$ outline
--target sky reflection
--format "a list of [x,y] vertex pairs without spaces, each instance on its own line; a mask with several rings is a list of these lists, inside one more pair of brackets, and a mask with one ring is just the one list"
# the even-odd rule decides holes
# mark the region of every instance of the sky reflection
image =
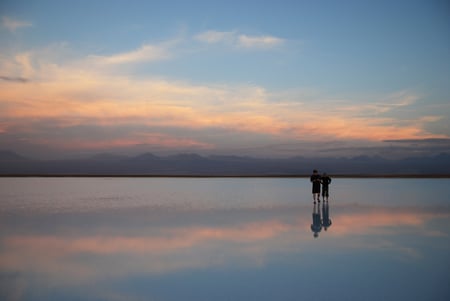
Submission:
[[[3,300],[68,300],[80,298],[87,300],[160,300],[257,299],[264,300],[314,298],[327,301],[329,292],[339,299],[354,298],[396,300],[408,297],[418,301],[426,293],[435,300],[443,300],[450,295],[444,282],[448,279],[450,263],[448,256],[450,227],[450,207],[444,203],[439,206],[414,204],[407,206],[391,206],[383,204],[352,204],[329,200],[328,214],[332,223],[315,238],[311,229],[314,206],[322,224],[326,219],[326,203],[314,205],[306,199],[295,204],[278,200],[271,204],[259,205],[255,199],[254,206],[210,207],[192,203],[188,206],[134,206],[89,211],[69,210],[62,212],[47,211],[31,212],[3,204],[0,222],[0,258],[1,296]],[[391,292],[381,295],[370,288],[373,283]],[[320,291],[317,281],[332,288]],[[393,290],[393,284],[400,285]]]

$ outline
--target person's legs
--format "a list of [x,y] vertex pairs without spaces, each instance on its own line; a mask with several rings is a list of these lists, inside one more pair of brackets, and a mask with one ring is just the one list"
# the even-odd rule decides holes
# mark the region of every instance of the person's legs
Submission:
[[326,186],[323,186],[322,189],[322,197],[325,202],[326,197],[327,199],[328,197],[328,190]]
[[314,201],[316,201],[316,196],[317,198],[317,199],[320,203],[320,195],[321,191],[320,187],[320,183],[314,182],[313,185],[312,189],[313,197]]

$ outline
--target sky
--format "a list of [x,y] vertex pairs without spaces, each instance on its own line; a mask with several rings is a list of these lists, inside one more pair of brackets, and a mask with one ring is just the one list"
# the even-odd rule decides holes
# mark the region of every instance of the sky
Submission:
[[36,158],[53,158],[92,154],[104,152],[131,155],[147,152],[163,155],[185,152],[207,155],[244,155],[262,157],[381,155],[387,157],[433,155],[450,150],[450,5],[448,1],[176,1],[41,1],[2,0],[0,6],[0,147]]

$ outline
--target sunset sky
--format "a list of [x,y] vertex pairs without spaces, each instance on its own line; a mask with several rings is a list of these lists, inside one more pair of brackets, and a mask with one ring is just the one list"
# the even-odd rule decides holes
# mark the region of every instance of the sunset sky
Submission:
[[448,1],[186,1],[34,1],[6,0],[0,2],[0,147],[37,158],[45,158],[92,154],[103,152],[132,155],[147,152],[164,155],[182,152],[285,157],[295,156],[372,155],[395,156],[400,155],[435,154],[450,149],[450,5]]

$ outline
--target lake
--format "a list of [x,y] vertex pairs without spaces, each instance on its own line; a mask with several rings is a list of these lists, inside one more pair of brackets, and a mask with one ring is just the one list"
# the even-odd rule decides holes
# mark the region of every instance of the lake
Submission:
[[303,178],[29,178],[0,178],[0,300],[383,300],[450,300],[450,179],[334,179],[330,186],[330,198],[328,203],[313,204],[309,179]]

